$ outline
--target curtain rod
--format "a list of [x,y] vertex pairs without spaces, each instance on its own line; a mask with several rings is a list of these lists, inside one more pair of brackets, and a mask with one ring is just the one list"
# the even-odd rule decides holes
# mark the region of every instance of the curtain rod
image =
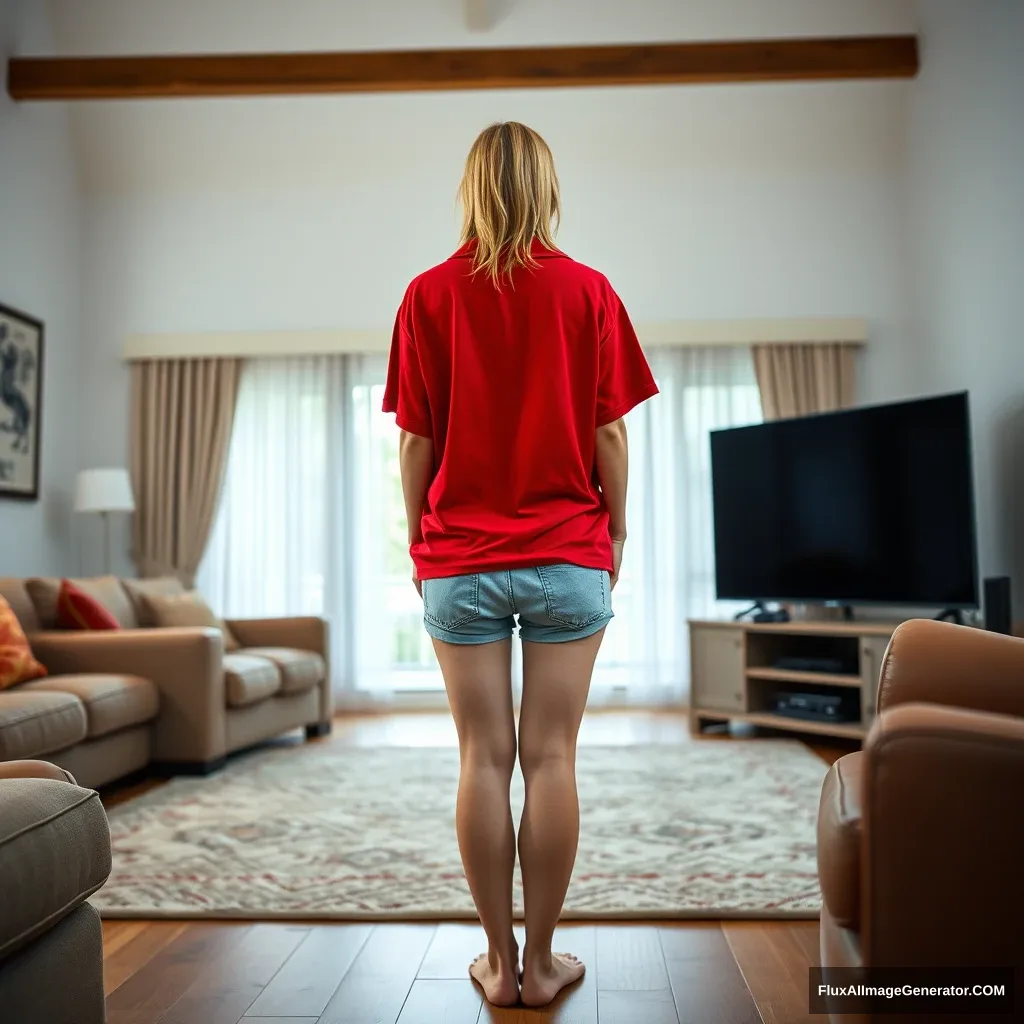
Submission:
[[[139,334],[130,335],[122,348],[125,361],[219,357],[262,358],[308,355],[385,353],[390,349],[390,331],[364,329],[337,329],[333,330],[298,330]],[[635,324],[640,343],[647,348],[833,343],[865,344],[868,339],[868,321],[857,317],[805,317],[801,318],[647,322]]]

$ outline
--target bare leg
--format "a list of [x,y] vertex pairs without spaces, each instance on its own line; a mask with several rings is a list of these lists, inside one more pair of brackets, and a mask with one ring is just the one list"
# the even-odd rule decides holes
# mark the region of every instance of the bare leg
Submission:
[[576,856],[579,828],[579,811],[575,774],[576,741],[588,694],[594,664],[604,633],[603,629],[589,638],[560,644],[523,643],[523,692],[519,731],[519,756],[526,787],[526,798],[518,843],[524,888],[526,937],[521,984],[522,1002],[528,1006],[546,1005],[563,988],[584,975],[584,965],[570,954],[552,954],[551,941],[562,907]]
[[510,785],[517,752],[511,686],[511,640],[479,645],[456,645],[433,641],[440,665],[459,737],[461,766],[456,815],[458,840],[467,880],[489,943],[489,950],[470,965],[471,976],[479,982],[490,1002],[503,1007],[518,1001],[518,948],[513,931],[512,885],[516,851],[514,826],[510,806]]

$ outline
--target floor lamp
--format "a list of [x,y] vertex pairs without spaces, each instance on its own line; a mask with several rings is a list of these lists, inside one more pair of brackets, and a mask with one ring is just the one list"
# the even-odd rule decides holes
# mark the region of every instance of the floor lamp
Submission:
[[77,477],[74,510],[81,513],[98,513],[102,516],[104,536],[104,570],[108,575],[111,571],[111,541],[110,514],[117,512],[134,512],[135,506],[128,470],[124,469],[93,469],[80,472]]

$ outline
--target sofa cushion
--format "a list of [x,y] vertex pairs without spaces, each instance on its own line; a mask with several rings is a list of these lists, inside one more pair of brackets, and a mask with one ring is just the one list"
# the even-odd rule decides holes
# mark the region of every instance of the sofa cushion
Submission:
[[118,730],[150,721],[156,717],[160,705],[156,686],[148,679],[127,675],[83,674],[54,676],[25,684],[19,688],[19,692],[54,692],[71,694],[81,701],[86,713],[88,738],[96,738]]
[[225,654],[223,660],[226,704],[231,707],[242,707],[260,702],[276,694],[281,688],[281,675],[276,665],[264,658],[252,656],[246,653]]
[[179,594],[160,596],[143,596],[142,603],[147,607],[147,613],[156,627],[202,627],[219,629],[223,635],[225,651],[229,653],[238,650],[240,645],[227,624],[216,615],[198,591],[187,591]]
[[87,735],[87,717],[85,709],[80,700],[71,693],[26,691],[23,685],[0,693],[0,760],[36,757],[64,749],[84,740]]
[[[131,601],[118,579],[112,575],[85,579],[71,579],[74,585],[97,601],[113,614],[122,628],[138,628],[138,620]],[[43,629],[57,629],[58,598],[62,580],[53,578],[34,578],[26,581],[26,586]]]
[[122,579],[121,584],[132,603],[138,623],[142,627],[153,627],[157,625],[153,617],[147,598],[177,596],[186,593],[185,587],[175,575],[142,579]]
[[14,611],[4,598],[0,596],[0,691],[23,682],[45,676],[47,670],[34,656],[24,631]]
[[16,615],[24,631],[29,634],[39,631],[42,627],[24,580],[19,578],[0,578],[0,596],[6,600]]
[[3,912],[0,916],[0,960],[48,930],[105,883],[111,869],[111,845],[106,817],[97,792],[53,779],[28,778],[0,780],[0,861],[3,865]]
[[281,694],[293,694],[307,691],[323,681],[326,670],[325,661],[319,654],[288,648],[263,647],[259,648],[246,648],[243,653],[265,659],[276,665],[281,672]]
[[62,630],[107,631],[120,629],[120,625],[114,614],[93,597],[83,591],[69,580],[63,580],[58,594],[57,613],[57,628]]

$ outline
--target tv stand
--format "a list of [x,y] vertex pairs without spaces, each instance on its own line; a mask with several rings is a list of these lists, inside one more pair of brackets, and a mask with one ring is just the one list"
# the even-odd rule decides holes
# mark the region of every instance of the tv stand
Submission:
[[964,617],[961,609],[957,608],[948,608],[937,614],[934,618],[937,621],[948,621],[960,625],[965,625]]
[[[862,740],[874,717],[879,677],[885,650],[898,623],[797,621],[766,623],[746,621],[693,621],[689,622],[691,665],[690,728],[695,735],[706,726],[734,721],[798,733],[810,733]],[[834,721],[800,719],[777,713],[776,698],[782,693],[852,696],[860,717]],[[834,662],[841,671],[808,670],[815,663]],[[806,667],[788,667],[803,661]]]

